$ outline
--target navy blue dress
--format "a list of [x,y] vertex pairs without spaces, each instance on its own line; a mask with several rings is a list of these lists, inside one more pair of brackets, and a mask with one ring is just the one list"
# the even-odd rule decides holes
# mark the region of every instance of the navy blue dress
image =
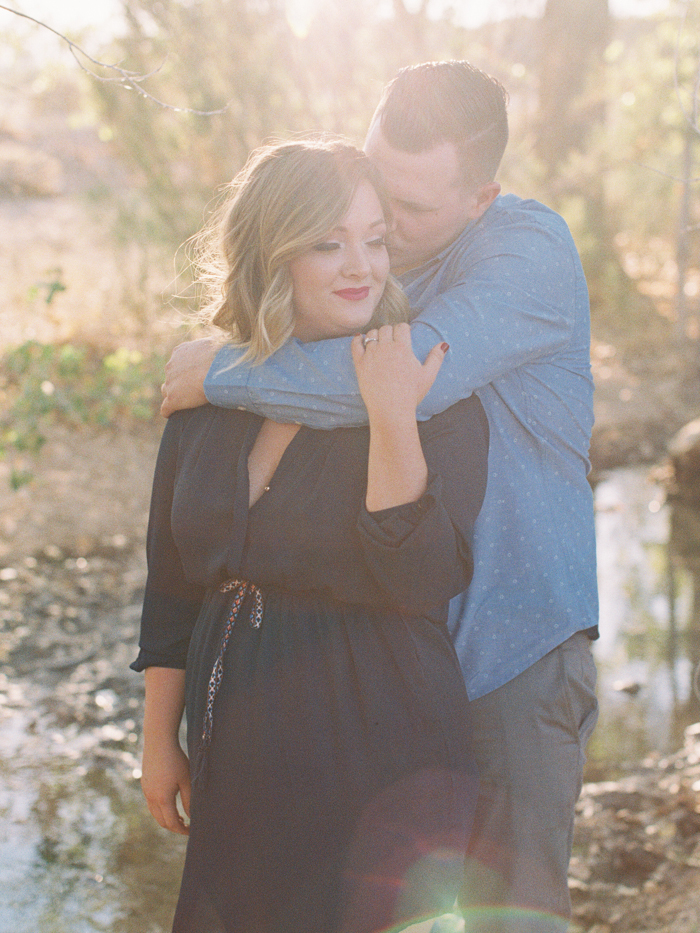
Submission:
[[[446,626],[448,598],[466,589],[472,575],[471,535],[485,490],[488,426],[480,402],[473,396],[419,427],[430,475],[427,491],[418,502],[370,514],[364,507],[369,431],[365,428],[324,431],[301,427],[282,457],[267,492],[249,509],[247,460],[263,419],[251,413],[207,406],[173,415],[165,428],[156,468],[148,533],[148,574],[136,671],[152,665],[185,668],[188,751],[194,779],[190,835],[173,930],[177,933],[368,933],[451,909],[458,884],[477,790],[466,724],[466,692]],[[212,694],[212,672],[219,657],[220,680]],[[241,605],[233,623],[229,622],[235,597]]]

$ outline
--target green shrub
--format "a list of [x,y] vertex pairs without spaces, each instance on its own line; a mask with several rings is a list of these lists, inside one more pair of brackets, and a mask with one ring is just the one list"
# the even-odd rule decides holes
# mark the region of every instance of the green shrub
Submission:
[[104,356],[93,347],[74,344],[45,344],[29,341],[6,353],[2,361],[2,375],[0,383],[0,400],[2,407],[0,418],[0,456],[11,450],[37,452],[46,440],[45,431],[52,424],[99,426],[150,419],[156,415],[160,401],[159,386],[163,379],[164,357],[156,352],[149,355],[122,347]]

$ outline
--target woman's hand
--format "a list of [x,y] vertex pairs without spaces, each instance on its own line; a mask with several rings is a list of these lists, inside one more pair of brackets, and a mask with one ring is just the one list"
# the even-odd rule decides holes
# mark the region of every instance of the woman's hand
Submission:
[[153,666],[145,670],[144,746],[141,784],[150,812],[161,826],[175,833],[188,835],[188,828],[177,807],[177,797],[179,793],[185,815],[189,817],[191,792],[191,784],[188,760],[179,743],[178,735],[185,701],[185,671],[181,669],[162,668]]
[[352,355],[361,394],[371,420],[373,416],[399,417],[409,415],[414,418],[417,407],[432,386],[444,359],[449,345],[442,343],[432,348],[422,365],[412,351],[410,326],[405,323],[395,325],[387,325],[354,338],[352,342]]
[[448,345],[442,344],[433,348],[422,365],[412,351],[410,328],[406,323],[394,326],[384,326],[365,335],[355,337],[352,343],[352,354],[362,397],[368,412],[370,433],[366,506],[370,513],[420,500],[427,487],[428,471],[422,448],[416,420],[416,408],[431,387],[443,361]]
[[144,747],[141,786],[151,814],[162,827],[178,834],[189,835],[189,829],[177,806],[177,797],[179,793],[185,815],[189,818],[190,810],[191,787],[189,765],[188,759],[179,744],[180,743],[146,743]]

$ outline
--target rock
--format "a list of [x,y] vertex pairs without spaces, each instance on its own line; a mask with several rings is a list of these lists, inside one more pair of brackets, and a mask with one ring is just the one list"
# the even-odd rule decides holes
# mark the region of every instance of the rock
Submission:
[[700,507],[700,419],[695,419],[681,428],[668,444],[668,453],[672,465],[673,473],[671,492],[673,496],[688,504],[694,504]]
[[623,692],[633,697],[637,695],[644,686],[639,681],[629,680],[618,680],[612,683],[612,689],[618,692]]
[[700,723],[686,729],[684,747],[673,755],[647,759],[621,779],[585,785],[577,807],[577,823],[571,871],[573,882],[571,886],[574,922],[572,933],[609,928],[617,933],[696,933],[700,925]]

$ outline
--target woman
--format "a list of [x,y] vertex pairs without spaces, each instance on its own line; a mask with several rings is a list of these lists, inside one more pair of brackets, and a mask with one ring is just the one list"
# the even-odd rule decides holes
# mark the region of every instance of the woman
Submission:
[[[370,428],[319,431],[209,406],[175,414],[167,423],[156,468],[148,536],[148,576],[137,670],[146,670],[143,788],[150,808],[163,827],[190,835],[174,930],[189,933],[368,933],[448,910],[454,898],[474,800],[474,773],[464,722],[465,690],[445,624],[448,599],[468,586],[473,568],[469,540],[485,489],[488,428],[479,401],[472,397],[419,427],[415,408],[432,383],[448,348],[436,347],[423,365],[412,355],[405,298],[390,275],[384,238],[388,213],[376,175],[363,153],[337,140],[286,143],[257,151],[235,181],[215,230],[222,260],[208,267],[212,318],[254,360],[263,360],[291,337],[305,342],[354,333],[353,356]],[[184,705],[187,711],[189,763],[177,740]],[[191,820],[188,828],[175,808],[178,793]]]

